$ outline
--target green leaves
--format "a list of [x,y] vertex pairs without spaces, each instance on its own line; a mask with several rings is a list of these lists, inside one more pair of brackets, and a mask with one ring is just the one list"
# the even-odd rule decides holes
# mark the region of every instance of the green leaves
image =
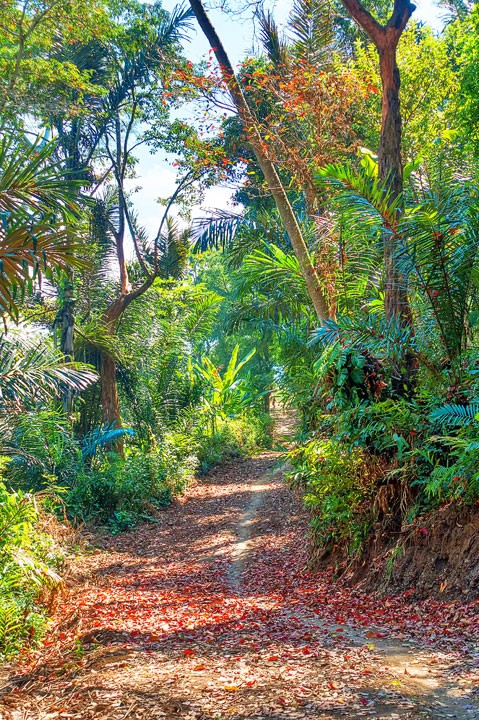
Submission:
[[333,6],[329,0],[294,0],[289,20],[289,24],[295,41],[295,50],[300,60],[305,60],[310,64],[322,67],[331,62],[334,43]]
[[403,202],[403,197],[393,197],[390,190],[377,177],[377,167],[370,154],[363,153],[362,167],[355,169],[347,165],[337,164],[329,164],[320,169],[317,174],[318,187],[325,186],[335,191],[333,198],[333,204],[348,225],[354,225],[371,236],[377,233],[391,233],[394,229],[397,212]]
[[[363,153],[362,167],[356,171],[347,166],[329,165],[318,172],[318,182],[333,191],[332,204],[350,247],[364,256],[366,267],[368,259],[360,245],[383,245],[386,238],[392,237],[395,249],[393,258],[399,281],[410,287],[410,294],[419,292],[431,309],[435,324],[436,335],[451,362],[455,362],[467,345],[467,321],[470,310],[478,303],[477,265],[479,242],[479,209],[473,184],[455,178],[451,168],[438,161],[439,173],[433,166],[428,186],[423,178],[423,186],[416,189],[419,198],[414,202],[409,202],[407,197],[392,198],[386,188],[378,181],[373,160],[369,155]],[[385,270],[376,261],[376,265],[370,264],[369,279],[375,276],[382,284]],[[410,346],[410,338],[397,337],[395,328],[379,328],[379,336],[393,333],[394,342],[405,342]],[[418,166],[417,162],[410,164],[409,171],[414,173]],[[346,245],[344,255],[352,254]],[[375,335],[371,327],[367,333]],[[348,261],[344,272],[348,274]],[[326,330],[323,337],[329,337]]]
[[238,377],[239,373],[255,354],[256,349],[251,350],[242,360],[238,361],[239,345],[236,345],[232,352],[227,366],[223,373],[206,357],[202,358],[200,363],[194,363],[193,369],[197,376],[201,378],[204,384],[203,398],[206,410],[213,423],[217,417],[223,420],[234,417],[244,411],[253,399],[249,390],[247,380]]
[[304,304],[309,304],[309,299],[304,278],[297,259],[293,253],[287,253],[275,244],[263,242],[263,249],[257,249],[245,257],[243,268],[243,278],[251,285],[257,283],[263,292],[275,294],[279,291],[294,304],[300,302]]
[[[56,142],[45,143],[42,137],[38,137],[33,144],[23,142],[15,142],[13,135],[4,135],[0,140],[0,211],[23,216],[33,216],[39,221],[52,218],[57,212],[64,220],[76,218],[80,208],[77,197],[82,183],[66,175],[62,169],[59,161],[55,160]],[[38,217],[43,213],[43,217]]]
[[79,183],[66,176],[54,158],[56,143],[43,143],[39,137],[32,146],[20,143],[16,144],[11,137],[4,138],[0,143],[0,209],[3,227],[0,233],[0,315],[8,315],[18,319],[18,293],[20,297],[28,290],[32,280],[39,272],[48,275],[55,271],[66,272],[75,267],[84,267],[79,245],[69,224],[74,221],[79,212],[78,195]]
[[77,363],[65,363],[59,353],[52,351],[43,340],[32,341],[18,336],[0,334],[0,415],[4,416],[25,407],[32,406],[40,400],[44,401],[67,390],[78,392],[82,391],[97,380],[97,375],[90,367]]
[[414,331],[409,327],[403,327],[396,317],[388,320],[375,314],[365,315],[343,316],[336,319],[327,321],[324,325],[312,331],[311,335],[310,344],[323,343],[327,345],[333,345],[339,342],[343,347],[352,348],[367,348],[370,353],[378,357],[387,358],[400,357],[407,351],[415,348]]
[[440,407],[431,412],[430,417],[431,421],[458,427],[462,427],[477,423],[479,416],[479,403],[473,403],[469,405],[447,404]]
[[[51,588],[56,586],[62,581],[52,562],[53,540],[40,531],[38,525],[41,512],[42,496],[8,490],[0,475],[0,656],[5,656],[19,648],[21,641],[42,620],[42,613],[36,602],[42,588]],[[2,476],[6,465],[5,458],[0,458],[0,468]]]

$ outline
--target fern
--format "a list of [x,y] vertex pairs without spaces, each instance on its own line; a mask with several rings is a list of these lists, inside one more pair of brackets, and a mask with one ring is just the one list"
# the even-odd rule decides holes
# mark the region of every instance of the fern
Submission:
[[[42,496],[8,490],[4,483],[0,480],[0,655],[7,656],[21,647],[23,641],[31,632],[35,633],[43,622],[44,613],[38,602],[39,593],[45,588],[53,588],[61,584],[61,578],[54,566],[52,558],[53,540],[39,530]],[[0,468],[5,469],[5,459]]]
[[81,451],[83,459],[92,458],[100,448],[112,445],[119,440],[128,436],[132,437],[136,433],[130,428],[116,428],[113,423],[106,423],[99,427],[95,428],[84,437],[81,443]]
[[479,403],[474,402],[469,405],[447,404],[440,407],[431,412],[430,417],[431,421],[458,427],[466,426],[478,421],[479,417]]
[[387,320],[374,314],[361,317],[352,317],[344,316],[339,318],[335,321],[329,320],[321,327],[314,330],[311,334],[310,345],[321,343],[331,345],[340,342],[346,347],[366,348],[373,356],[390,358],[399,357],[408,350],[415,347],[414,335],[412,329],[403,327],[396,319]]

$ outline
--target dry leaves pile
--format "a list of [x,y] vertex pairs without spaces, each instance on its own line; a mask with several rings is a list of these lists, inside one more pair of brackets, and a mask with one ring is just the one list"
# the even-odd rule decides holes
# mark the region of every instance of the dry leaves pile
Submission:
[[13,667],[2,691],[0,717],[6,720],[166,718],[292,720],[296,718],[479,718],[478,604],[425,602],[413,606],[406,597],[380,598],[335,585],[327,573],[312,575],[306,570],[307,522],[296,499],[273,470],[274,453],[266,454],[221,468],[159,517],[159,522],[105,541],[102,550],[78,559],[78,579],[60,605],[51,633],[41,649],[25,656],[22,663]]

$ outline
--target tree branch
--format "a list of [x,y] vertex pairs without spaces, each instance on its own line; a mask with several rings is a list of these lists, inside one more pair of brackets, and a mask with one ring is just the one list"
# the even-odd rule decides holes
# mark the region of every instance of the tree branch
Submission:
[[307,287],[308,293],[320,322],[326,321],[330,314],[327,300],[323,292],[318,272],[312,263],[302,231],[275,166],[269,157],[254,114],[250,108],[239,83],[235,75],[234,70],[223,45],[203,6],[201,0],[189,0],[190,4],[198,22],[214,52],[222,74],[223,79],[227,86],[249,142],[264,176],[269,189],[275,201],[278,211],[300,266]]
[[342,0],[342,2],[348,12],[359,26],[364,30],[377,47],[379,39],[384,33],[384,28],[358,0]]
[[356,22],[366,33],[378,50],[382,50],[386,43],[397,43],[409,19],[416,8],[409,0],[395,0],[392,14],[386,25],[381,25],[361,3],[359,0],[341,0],[343,5]]
[[158,244],[160,239],[164,224],[166,221],[169,211],[181,192],[190,185],[201,177],[201,173],[198,175],[194,175],[194,171],[190,170],[180,182],[178,186],[168,201],[159,226],[154,242],[154,270],[155,276],[158,272]]

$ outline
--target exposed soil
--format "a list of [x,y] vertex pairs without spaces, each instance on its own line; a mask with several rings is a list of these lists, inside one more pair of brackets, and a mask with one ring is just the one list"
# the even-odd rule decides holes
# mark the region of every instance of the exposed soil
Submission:
[[429,601],[411,605],[405,597],[383,597],[334,584],[331,572],[309,573],[307,566],[308,522],[300,504],[283,482],[275,452],[220,467],[159,516],[158,521],[117,537],[104,539],[101,549],[77,559],[77,577],[60,605],[45,646],[11,667],[1,689],[0,716],[6,720],[175,718],[211,720],[288,720],[307,718],[459,718],[479,718],[479,650],[477,644],[478,604]]
[[479,597],[479,504],[468,508],[459,508],[452,504],[435,511],[404,531],[394,545],[385,543],[371,544],[363,559],[349,575],[349,580],[355,585],[364,589],[376,589],[383,592],[408,592],[417,598],[432,597],[438,598],[473,599]]

